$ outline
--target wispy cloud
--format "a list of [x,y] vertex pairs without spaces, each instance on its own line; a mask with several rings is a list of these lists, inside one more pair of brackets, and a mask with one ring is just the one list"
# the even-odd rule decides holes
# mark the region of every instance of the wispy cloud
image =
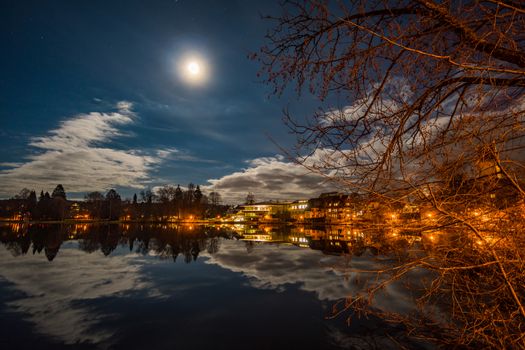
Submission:
[[324,177],[308,170],[303,166],[287,161],[280,154],[272,157],[266,157],[258,158],[248,161],[248,167],[240,171],[229,174],[217,179],[211,179],[207,181],[211,184],[203,187],[204,190],[211,191],[218,191],[222,196],[225,201],[233,203],[238,202],[242,202],[246,197],[247,193],[252,192],[256,196],[256,200],[281,200],[298,199],[314,197],[321,193],[334,190],[334,184],[327,183]]
[[17,167],[22,165],[24,163],[14,162],[0,162],[0,167]]
[[121,128],[134,122],[136,118],[132,110],[132,102],[122,101],[117,104],[117,111],[112,113],[102,113],[94,112],[74,116],[61,122],[58,128],[49,131],[45,136],[35,137],[30,140],[29,146],[36,149],[35,154],[28,156],[27,161],[20,164],[12,164],[10,169],[0,170],[0,182],[4,185],[0,189],[0,196],[8,196],[13,194],[6,192],[24,187],[33,188],[51,188],[60,182],[64,185],[67,191],[78,192],[107,189],[114,186],[139,188],[143,187],[142,183],[147,180],[152,169],[164,159],[158,153],[146,154],[142,151],[130,149],[124,150],[109,147],[109,143],[115,138],[125,136]]
[[204,163],[212,163],[214,164],[222,162],[216,160],[200,158],[193,155],[188,151],[175,148],[165,148],[167,149],[157,150],[156,155],[160,158],[164,160],[179,161],[187,162]]

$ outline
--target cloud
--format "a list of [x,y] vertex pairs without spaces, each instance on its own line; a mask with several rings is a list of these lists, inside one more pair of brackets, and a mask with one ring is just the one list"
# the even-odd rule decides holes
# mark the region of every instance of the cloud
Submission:
[[3,185],[0,191],[0,196],[9,196],[14,188],[51,188],[61,182],[68,192],[79,192],[107,189],[113,187],[126,187],[139,188],[143,187],[142,183],[148,179],[150,171],[161,162],[163,157],[159,153],[150,155],[138,150],[129,149],[125,150],[110,148],[107,144],[115,138],[126,136],[121,130],[123,126],[133,124],[136,118],[132,110],[133,105],[129,102],[122,101],[117,104],[118,112],[104,113],[93,112],[72,117],[61,122],[58,128],[50,131],[44,136],[31,138],[29,145],[38,151],[27,157],[27,161],[20,164],[11,164],[13,168],[0,170],[0,181]]
[[237,172],[215,179],[208,180],[210,185],[201,187],[208,192],[215,191],[219,192],[226,202],[242,202],[246,197],[247,193],[252,192],[258,201],[263,200],[279,200],[304,199],[318,196],[321,193],[335,190],[334,184],[327,183],[323,176],[312,172],[300,165],[285,160],[283,156],[278,155],[271,157],[264,157],[258,158],[248,161],[248,167]]
[[[56,338],[67,344],[87,342],[93,343],[110,342],[116,330],[96,326],[111,315],[98,312],[88,306],[90,300],[113,296],[120,296],[131,291],[148,291],[150,296],[157,296],[158,291],[146,280],[141,272],[142,257],[133,254],[104,257],[101,252],[87,254],[74,247],[62,247],[60,252],[62,264],[50,263],[40,255],[26,255],[14,259],[5,248],[0,247],[0,256],[1,276],[10,283],[12,288],[24,293],[25,297],[8,302],[8,307],[23,314],[29,322],[33,323],[37,332]],[[73,261],[70,265],[65,261]]]
[[[315,146],[322,148],[325,143],[331,145],[343,139],[339,145],[339,158],[322,160],[321,165],[340,169],[337,176],[359,180],[365,183],[367,179],[376,176],[382,181],[375,182],[382,188],[393,188],[400,184],[405,187],[407,182],[412,186],[419,186],[435,181],[436,167],[447,165],[465,173],[472,171],[473,165],[479,161],[479,151],[483,145],[498,144],[499,156],[509,163],[518,162],[523,159],[523,147],[525,143],[524,120],[525,97],[521,94],[511,99],[506,93],[485,91],[469,92],[463,97],[453,94],[439,101],[435,107],[421,111],[412,109],[416,96],[410,81],[400,78],[391,78],[386,81],[385,85],[371,85],[365,96],[340,109],[333,109],[318,115],[315,124],[310,127],[315,130],[323,130],[322,135],[329,135],[319,139]],[[378,167],[378,162],[385,162],[382,166]],[[375,94],[379,88],[382,94]]]
[[[369,125],[372,119],[376,127],[389,127],[383,120],[385,116],[391,116],[404,111],[409,103],[413,99],[414,95],[407,80],[399,78],[391,78],[382,86],[379,84],[373,84],[364,97],[356,100],[350,105],[346,106],[341,109],[333,109],[319,116],[319,123],[324,126],[350,126],[355,127],[356,131],[365,131]],[[378,96],[373,92],[381,87],[383,94]],[[366,116],[366,120],[362,118]]]
[[157,150],[156,153],[159,158],[167,160],[178,161],[188,162],[203,163],[221,163],[216,160],[205,159],[194,156],[189,152],[185,150],[182,150],[174,148],[166,148],[168,149]]
[[128,101],[121,101],[117,103],[117,108],[123,113],[130,113],[132,109],[133,105],[134,104]]
[[24,163],[14,162],[0,162],[0,167],[17,167],[22,165]]
[[[408,81],[397,77],[388,81],[383,88],[385,93],[375,100],[372,93],[341,109],[333,109],[319,116],[317,121],[322,128],[333,126],[329,133],[331,142],[322,139],[318,142],[300,150],[305,154],[305,158],[297,158],[298,162],[287,161],[283,156],[263,157],[247,161],[247,168],[208,181],[210,185],[201,187],[204,191],[218,191],[227,203],[238,203],[244,201],[248,192],[254,192],[257,201],[273,199],[280,200],[298,199],[316,197],[321,193],[341,189],[345,191],[362,190],[369,187],[371,178],[378,181],[373,183],[382,190],[406,186],[406,180],[414,185],[427,183],[433,177],[433,161],[443,159],[443,150],[447,151],[452,160],[456,160],[459,154],[465,154],[465,149],[475,151],[470,137],[464,137],[462,141],[456,141],[447,148],[441,146],[440,139],[448,127],[455,104],[452,97],[443,102],[440,111],[421,123],[419,133],[408,132],[401,136],[401,142],[395,144],[390,158],[386,159],[388,166],[378,167],[378,161],[382,159],[388,149],[399,124],[399,120],[415,96]],[[503,124],[508,128],[508,115],[516,115],[515,130],[506,147],[519,151],[501,153],[506,157],[518,160],[523,158],[523,104],[523,97],[500,111],[484,113],[484,134],[493,139],[500,137]],[[406,121],[405,130],[411,130],[418,121],[418,117],[414,114]],[[471,117],[471,128],[478,126],[477,118]],[[334,142],[344,139],[338,147],[334,150]],[[434,143],[438,146],[428,151],[428,145]],[[353,130],[354,138],[348,138],[348,131]],[[301,166],[296,163],[305,164],[308,168]],[[465,111],[465,117],[470,116]]]

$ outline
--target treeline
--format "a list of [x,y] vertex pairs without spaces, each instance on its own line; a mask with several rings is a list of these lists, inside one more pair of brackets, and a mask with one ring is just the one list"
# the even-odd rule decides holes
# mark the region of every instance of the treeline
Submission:
[[112,220],[133,220],[156,221],[184,219],[198,219],[214,217],[225,214],[229,207],[221,204],[221,195],[216,192],[211,192],[208,196],[202,193],[200,186],[190,183],[186,189],[182,189],[179,185],[175,187],[167,185],[154,190],[148,189],[133,195],[132,199],[123,200],[120,195],[114,188],[104,194],[97,191],[86,194],[83,201],[74,201],[68,200],[63,186],[59,184],[51,193],[42,191],[38,199],[35,190],[24,189],[17,195],[8,200],[0,201],[0,217],[18,220],[54,220],[77,219]]
[[186,226],[180,226],[163,229],[161,224],[133,225],[120,225],[116,224],[100,225],[87,225],[86,229],[78,229],[78,225],[53,225],[40,224],[36,225],[22,225],[20,231],[14,232],[6,225],[0,227],[0,243],[15,256],[44,253],[50,262],[55,258],[64,242],[70,240],[72,235],[78,240],[78,248],[89,253],[100,251],[106,256],[110,255],[117,247],[128,247],[130,252],[146,255],[153,251],[160,259],[171,259],[175,262],[180,257],[187,263],[196,261],[200,253],[204,251],[210,254],[218,253],[220,246],[220,239],[231,239],[237,236],[232,230],[201,226],[190,227]]
[[0,217],[14,219],[27,219],[29,218],[38,220],[45,219],[61,220],[66,218],[68,214],[69,203],[66,198],[66,193],[62,185],[58,184],[52,192],[52,193],[41,191],[39,196],[37,197],[36,191],[25,188],[16,195],[10,199],[1,201],[0,206]]

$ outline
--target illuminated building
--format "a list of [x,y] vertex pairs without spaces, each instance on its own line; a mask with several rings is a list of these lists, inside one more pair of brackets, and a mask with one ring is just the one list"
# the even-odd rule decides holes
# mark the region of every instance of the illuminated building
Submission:
[[285,203],[269,202],[262,202],[264,203],[259,203],[243,205],[240,206],[238,212],[234,216],[234,221],[239,222],[244,221],[248,222],[252,221],[256,222],[261,221],[278,221],[280,216],[287,212],[287,205],[289,205]]
[[290,214],[290,218],[297,221],[301,222],[309,218],[310,214],[308,200],[297,200],[287,205],[287,209]]

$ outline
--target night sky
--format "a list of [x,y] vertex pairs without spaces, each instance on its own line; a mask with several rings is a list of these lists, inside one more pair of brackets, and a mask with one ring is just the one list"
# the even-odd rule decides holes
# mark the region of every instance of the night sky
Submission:
[[[299,98],[291,88],[280,97],[271,95],[272,87],[262,83],[258,77],[259,63],[248,59],[249,54],[265,44],[264,35],[273,24],[260,18],[260,14],[279,14],[278,2],[262,1],[4,1],[0,13],[0,117],[1,123],[0,198],[11,197],[23,188],[50,191],[59,183],[63,184],[70,198],[83,198],[85,192],[115,188],[127,199],[142,189],[168,184],[185,186],[190,182],[201,185],[206,193],[216,189],[227,202],[241,201],[249,191],[255,193],[257,199],[299,199],[317,195],[332,187],[304,169],[288,162],[270,137],[283,147],[294,145],[295,137],[289,134],[281,121],[283,108],[289,108],[298,118],[311,114],[320,103],[315,97],[303,93]],[[197,57],[206,77],[196,83],[181,73],[181,65],[187,65],[188,57]]]

